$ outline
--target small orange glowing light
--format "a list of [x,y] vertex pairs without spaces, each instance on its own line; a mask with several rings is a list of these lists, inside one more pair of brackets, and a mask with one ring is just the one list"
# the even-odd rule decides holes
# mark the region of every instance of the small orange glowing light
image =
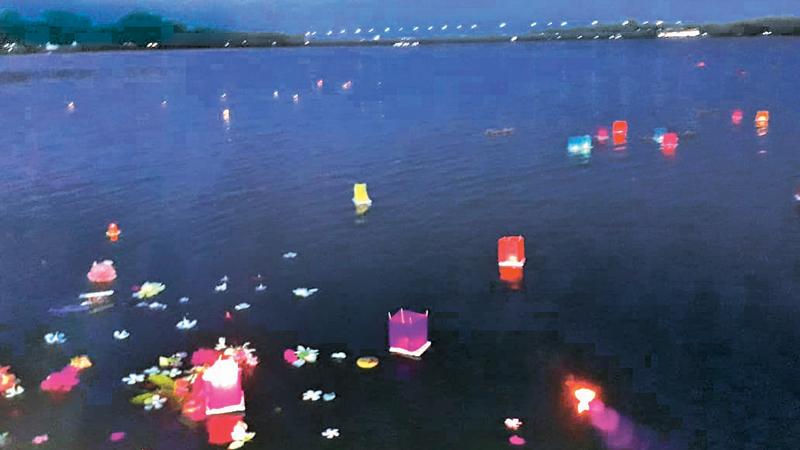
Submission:
[[577,410],[579,414],[590,410],[590,404],[596,397],[596,391],[586,388],[581,388],[574,391],[574,395],[578,401]]

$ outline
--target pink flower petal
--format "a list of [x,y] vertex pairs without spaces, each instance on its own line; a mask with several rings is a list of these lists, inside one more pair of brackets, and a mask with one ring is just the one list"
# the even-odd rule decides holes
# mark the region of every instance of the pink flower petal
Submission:
[[516,446],[520,446],[525,445],[526,441],[525,439],[517,435],[512,435],[508,440],[510,444]]

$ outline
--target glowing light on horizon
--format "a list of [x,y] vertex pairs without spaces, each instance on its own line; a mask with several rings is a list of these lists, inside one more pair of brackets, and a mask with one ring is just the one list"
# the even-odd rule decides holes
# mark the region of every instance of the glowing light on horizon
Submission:
[[598,20],[593,20],[591,23],[592,26],[596,26],[599,22]]
[[443,31],[447,30],[448,26],[447,24],[446,24],[442,26],[441,29]]
[[460,24],[456,26],[456,29],[460,30],[462,29],[462,25]]
[[566,21],[562,21],[564,22],[561,22],[560,26],[563,27],[567,25],[569,23]]
[[434,27],[431,25],[432,26],[428,26],[427,29],[428,31],[432,31]]
[[622,22],[623,27],[624,26],[628,26],[626,25],[630,24],[630,21],[628,20],[626,20]]
[[665,22],[662,20],[657,20],[655,23],[656,26],[660,26]]
[[362,30],[361,28],[357,28],[354,32],[356,34],[360,34]]
[[477,24],[472,24],[470,27],[470,29],[476,29],[478,27]]
[[329,30],[326,34],[327,36],[331,36],[333,34],[333,30]]
[[507,25],[507,23],[505,22],[503,22],[499,24],[499,28],[505,28]]
[[553,25],[553,22],[551,21],[552,22],[548,22],[547,25],[548,27]]
[[535,27],[537,24],[537,22],[532,22],[530,25],[530,27]]
[[390,32],[390,27],[386,27],[384,30],[385,34],[386,33]]
[[415,31],[415,32],[419,30],[419,26],[414,26],[412,30]]

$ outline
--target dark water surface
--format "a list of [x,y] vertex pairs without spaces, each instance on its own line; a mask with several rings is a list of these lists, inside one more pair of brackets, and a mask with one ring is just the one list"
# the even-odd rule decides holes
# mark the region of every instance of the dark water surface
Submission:
[[[158,356],[213,345],[218,336],[253,343],[263,361],[246,387],[250,428],[258,433],[250,449],[506,449],[505,417],[522,417],[529,449],[604,449],[598,433],[575,419],[562,398],[563,381],[570,373],[602,385],[606,401],[646,433],[649,449],[800,449],[799,288],[800,217],[791,195],[797,183],[800,55],[797,40],[776,38],[674,42],[583,42],[522,45],[110,53],[0,58],[0,363],[11,365],[29,391],[21,398],[0,401],[0,431],[10,431],[17,447],[27,448],[33,435],[50,433],[49,449],[204,448],[205,432],[182,425],[173,411],[146,412],[126,402],[134,392],[118,380],[155,363]],[[402,307],[430,310],[432,348],[419,363],[386,356],[386,312]],[[114,259],[119,273],[115,308],[95,314],[52,316],[47,309],[77,303],[76,294],[92,289],[84,277],[93,260]],[[598,146],[587,162],[569,158],[565,148],[567,136],[590,133],[616,119],[629,120],[632,140],[624,151]],[[515,293],[498,282],[495,239],[505,234],[525,234],[529,256],[523,288]],[[38,391],[38,382],[81,352],[95,360],[76,391],[56,400]],[[135,309],[129,288],[146,280],[166,282],[166,312]],[[320,363],[295,370],[281,360],[282,349],[299,343],[322,349]],[[645,138],[658,126],[697,133],[683,138],[673,159]],[[350,200],[354,182],[367,182],[374,204],[366,216],[356,217]],[[339,394],[333,403],[301,403],[300,394],[313,387]],[[768,136],[757,138],[751,119],[758,108],[773,114]],[[377,354],[383,361],[374,372],[359,372],[352,360],[361,354]],[[41,336],[53,330],[66,331],[69,341],[61,347],[46,347]],[[119,221],[124,238],[112,246],[103,235],[107,222]],[[185,313],[200,320],[196,330],[181,333],[173,326]],[[317,295],[297,301],[290,291],[299,286],[321,288]],[[254,305],[226,322],[222,314],[243,300]],[[515,127],[513,136],[487,138],[485,128]],[[127,441],[113,446],[104,442],[111,431],[127,431]],[[329,442],[318,434],[327,427],[340,428],[342,437]],[[213,285],[227,273],[230,290],[215,295]],[[255,294],[253,275],[264,274],[267,292]],[[114,341],[111,331],[126,328],[132,333],[128,341]],[[745,110],[743,125],[731,125],[730,110]],[[346,350],[348,362],[333,365],[329,353]],[[289,250],[300,253],[294,261],[281,258]],[[318,77],[327,80],[322,91],[313,87]]]

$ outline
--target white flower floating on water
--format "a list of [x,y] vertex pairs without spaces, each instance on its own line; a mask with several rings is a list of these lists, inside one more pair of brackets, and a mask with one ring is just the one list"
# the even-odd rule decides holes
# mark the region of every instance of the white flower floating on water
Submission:
[[228,446],[228,450],[234,450],[240,448],[247,442],[251,441],[255,436],[256,432],[247,432],[248,426],[244,421],[238,421],[234,427],[231,433],[231,439],[234,441]]
[[262,292],[266,290],[267,288],[267,286],[263,284],[259,283],[256,287],[255,285],[255,291],[258,292]]
[[141,374],[132,373],[122,379],[123,382],[129,385],[135,385],[135,384],[143,382],[145,378],[145,375]]
[[303,298],[306,298],[314,294],[320,290],[316,288],[310,288],[300,287],[302,288],[297,288],[292,291],[295,296]]
[[25,389],[20,385],[18,384],[8,389],[4,392],[4,396],[5,398],[10,399],[20,395],[25,392]]
[[170,377],[171,378],[175,378],[179,376],[183,373],[183,371],[177,368],[173,368],[170,370],[162,370],[161,375]]
[[63,344],[67,341],[66,335],[62,332],[56,331],[57,332],[48,333],[44,335],[44,340],[48,345]]
[[283,254],[282,257],[285,259],[293,259],[297,257],[298,255],[298,253],[289,251]]
[[315,390],[309,390],[302,394],[302,397],[303,401],[311,401],[315,402],[319,400],[320,399],[322,395],[322,391],[318,390],[314,391]]
[[340,436],[339,429],[333,428],[329,428],[327,429],[321,433],[322,437],[324,437],[329,440],[332,439],[336,438]]
[[223,282],[220,284],[215,286],[214,289],[215,292],[225,292],[227,289],[227,282]]
[[149,303],[148,308],[151,310],[164,310],[168,307],[166,306],[168,305],[157,302],[154,302],[150,304]]
[[328,402],[332,401],[336,398],[336,394],[333,392],[329,392],[331,393],[324,393],[322,396],[323,401]]
[[133,294],[133,296],[139,299],[151,298],[161,293],[166,287],[163,283],[155,282],[151,282],[147,281],[141,285],[138,291]]
[[237,311],[245,310],[250,308],[252,306],[248,303],[243,302],[234,306],[234,309]]
[[114,330],[113,335],[114,339],[119,340],[123,340],[127,339],[130,335],[130,333],[126,330]]
[[[311,363],[315,363],[317,360],[319,352],[318,350],[300,345],[295,352],[299,362],[300,361]],[[300,364],[298,367],[303,366]],[[298,362],[296,360],[295,364]]]
[[516,418],[506,418],[504,422],[505,427],[509,430],[514,431],[518,430],[522,425],[523,423],[520,419]]
[[194,328],[197,324],[197,320],[190,320],[185,316],[184,315],[183,319],[176,324],[176,328],[180,329],[181,330],[188,330]]
[[157,394],[156,394],[146,400],[145,399],[144,408],[145,410],[149,411],[154,409],[157,410],[161,409],[164,405],[168,399]]

